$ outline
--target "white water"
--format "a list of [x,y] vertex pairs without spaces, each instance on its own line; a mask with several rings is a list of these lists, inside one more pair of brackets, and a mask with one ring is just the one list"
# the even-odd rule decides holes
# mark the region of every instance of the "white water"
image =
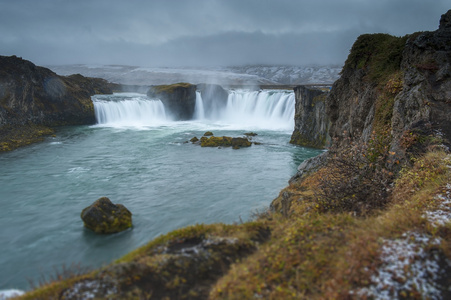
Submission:
[[93,103],[94,103],[96,118],[99,124],[110,126],[133,126],[137,127],[142,126],[152,126],[164,124],[171,120],[169,116],[166,114],[163,103],[157,99],[150,99],[144,94],[127,93],[127,94],[122,93],[120,94],[114,94],[113,96],[99,95],[95,96]]
[[[231,90],[224,108],[217,105],[207,114],[204,108],[204,104],[201,93],[197,90],[195,109],[193,119],[211,125],[213,123],[229,129],[243,129],[256,130],[260,129],[282,131],[291,131],[294,127],[295,98],[293,91],[259,91]],[[93,98],[94,102],[96,117],[99,125],[116,127],[129,126],[137,127],[158,126],[172,122],[169,112],[165,111],[163,103],[158,99],[150,99],[146,95],[129,93],[123,94],[112,95],[98,95]]]
[[196,120],[200,120],[205,119],[205,115],[204,106],[201,94],[199,91],[196,91],[196,99],[195,106],[194,119]]
[[218,110],[213,110],[209,115],[205,115],[202,97],[199,91],[196,95],[195,119],[200,120],[214,120],[220,123],[231,125],[237,128],[265,129],[274,130],[293,130],[294,126],[295,100],[293,91],[274,91],[270,90],[266,91],[256,91],[234,90],[229,92],[226,108]]

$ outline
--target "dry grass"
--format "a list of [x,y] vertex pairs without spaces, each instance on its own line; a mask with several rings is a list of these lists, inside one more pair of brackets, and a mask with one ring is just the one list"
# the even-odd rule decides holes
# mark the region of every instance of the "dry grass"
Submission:
[[[438,228],[430,225],[424,217],[424,212],[434,206],[434,195],[441,191],[446,183],[450,181],[450,168],[444,162],[448,156],[443,152],[431,152],[416,161],[413,167],[404,169],[393,190],[393,201],[389,206],[376,211],[370,216],[363,218],[355,218],[349,212],[333,213],[322,213],[315,209],[316,205],[311,188],[319,185],[318,180],[331,169],[322,169],[305,180],[291,185],[284,190],[276,203],[280,203],[284,195],[290,199],[289,217],[274,212],[272,220],[273,233],[271,240],[242,262],[233,266],[228,274],[219,280],[209,295],[213,299],[236,299],[251,298],[274,299],[345,299],[352,298],[350,291],[371,285],[371,278],[376,272],[381,263],[381,247],[383,241],[400,238],[404,233],[413,231],[433,236],[440,236],[445,240],[450,240],[451,226]],[[451,243],[442,243],[440,251],[450,259]],[[410,295],[419,295],[417,291],[410,291]]]

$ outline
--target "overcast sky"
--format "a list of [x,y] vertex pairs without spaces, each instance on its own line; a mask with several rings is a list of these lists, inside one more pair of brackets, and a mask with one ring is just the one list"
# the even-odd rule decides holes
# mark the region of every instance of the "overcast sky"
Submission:
[[434,30],[438,28],[440,16],[451,8],[451,0],[250,0],[61,0],[0,0],[0,55],[18,55],[39,65],[84,63],[89,64],[125,64],[152,67],[171,66],[217,66],[251,64],[283,64],[287,65],[324,64],[343,64],[355,39],[362,33],[388,33],[399,36],[418,31]]

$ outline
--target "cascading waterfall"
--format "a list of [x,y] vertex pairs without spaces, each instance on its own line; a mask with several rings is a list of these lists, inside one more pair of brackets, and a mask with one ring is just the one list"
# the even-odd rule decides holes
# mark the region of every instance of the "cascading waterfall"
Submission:
[[196,99],[195,106],[194,119],[199,120],[201,120],[205,118],[205,114],[204,107],[201,94],[199,91],[196,91]]
[[146,95],[127,93],[129,94],[120,93],[122,94],[106,95],[99,95],[93,96],[93,101],[97,123],[101,125],[114,126],[151,126],[158,125],[170,121],[165,111],[163,103],[157,99],[149,99]]
[[[293,91],[283,90],[264,90],[260,91],[230,90],[227,98],[220,99],[214,95],[210,95],[204,100],[200,91],[196,91],[196,99],[193,119],[197,121],[225,125],[232,129],[257,129],[292,131],[294,126],[295,97]],[[111,95],[97,95],[92,97],[94,105],[97,123],[102,126],[158,126],[172,121],[165,109],[163,103],[157,99],[149,99],[145,94],[119,93]]]
[[195,115],[198,120],[205,119],[212,120],[237,126],[275,130],[294,130],[295,97],[293,91],[277,90],[249,91],[240,90],[234,90],[229,92],[227,102],[225,107],[218,109],[221,111],[212,111],[209,115],[205,115],[202,97],[200,93],[197,93]]

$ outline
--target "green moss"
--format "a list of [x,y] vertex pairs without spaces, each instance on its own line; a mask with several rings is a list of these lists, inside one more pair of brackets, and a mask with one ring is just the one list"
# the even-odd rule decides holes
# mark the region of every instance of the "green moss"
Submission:
[[225,136],[220,137],[210,136],[210,138],[203,136],[200,140],[202,148],[203,147],[233,147],[234,149],[238,149],[241,147],[249,147],[253,144],[246,138],[238,137],[234,138]]
[[5,125],[0,128],[0,152],[5,151],[10,151],[23,146],[38,142],[43,141],[45,136],[53,134],[54,130],[48,127],[40,125],[30,124],[24,125]]
[[319,102],[325,102],[327,97],[327,94],[325,93],[322,94],[314,97],[312,103],[312,107],[316,105]]
[[317,139],[313,140],[303,135],[298,131],[294,131],[291,137],[290,142],[292,144],[301,146],[306,147],[322,149],[326,146],[327,140],[326,135],[319,135]]
[[192,84],[188,83],[175,83],[177,84],[166,85],[152,86],[153,90],[157,93],[173,93],[176,89],[183,88],[189,88],[193,86]]
[[365,69],[368,73],[370,80],[379,83],[385,84],[386,80],[394,73],[399,70],[402,58],[402,53],[409,36],[397,37],[386,34],[364,34],[359,37],[354,44],[347,59],[343,70],[348,69]]

